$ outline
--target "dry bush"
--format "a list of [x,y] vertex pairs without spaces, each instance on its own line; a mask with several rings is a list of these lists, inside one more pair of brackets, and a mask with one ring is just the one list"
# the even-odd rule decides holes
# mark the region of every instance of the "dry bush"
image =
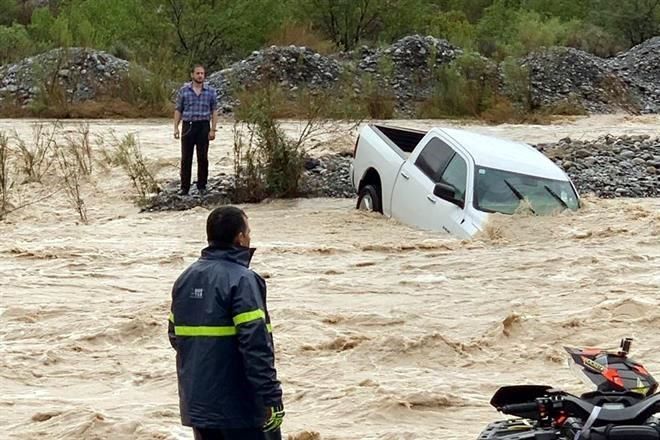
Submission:
[[122,140],[116,143],[112,156],[110,159],[111,163],[121,166],[131,181],[137,193],[137,201],[139,205],[143,205],[150,195],[159,191],[159,187],[155,178],[155,173],[151,164],[149,164],[142,154],[140,145],[133,134],[126,134]]
[[61,146],[56,143],[55,150],[55,158],[59,173],[58,176],[61,180],[62,186],[66,194],[71,207],[75,209],[83,223],[88,222],[86,205],[82,197],[82,187],[86,177],[80,166],[78,150],[69,146]]
[[484,111],[480,116],[481,119],[489,123],[495,124],[506,123],[515,123],[520,122],[523,117],[519,108],[516,108],[512,102],[505,97],[498,96],[498,97],[494,99],[492,106]]
[[0,132],[0,220],[4,219],[9,210],[9,191],[12,186],[12,182],[10,174],[9,159],[10,155],[9,138],[4,132]]
[[9,102],[8,100],[4,100],[0,106],[0,118],[24,118],[29,117],[34,115],[34,113],[31,109],[20,104],[21,103],[17,100],[14,102]]
[[362,98],[364,101],[366,108],[366,112],[370,118],[379,119],[391,119],[394,117],[395,107],[395,98],[392,93],[388,93],[387,88],[381,86],[374,80],[368,77],[363,84],[363,91]]
[[55,137],[62,125],[57,122],[52,123],[48,126],[42,122],[32,125],[32,142],[28,143],[21,139],[16,132],[14,136],[17,143],[17,153],[19,162],[21,165],[21,171],[26,175],[26,182],[36,182],[40,183],[50,169],[53,162],[52,157],[55,144]]
[[585,115],[589,114],[576,95],[571,95],[565,99],[558,101],[543,109],[543,113],[550,115],[573,116],[578,116]]
[[[86,206],[82,194],[83,186],[92,172],[92,151],[89,124],[80,124],[74,131],[62,136],[62,126],[58,121],[49,125],[41,123],[33,125],[31,142],[27,142],[16,134],[11,139],[3,133],[0,137],[0,189],[2,193],[0,197],[0,218],[6,217],[7,214],[48,199],[61,190],[66,193],[69,203],[73,207],[83,223],[88,222]],[[12,169],[19,171],[25,183],[35,183],[40,185],[32,187],[22,195],[18,188],[14,195],[16,206],[10,205],[9,198],[13,182],[17,179],[19,173],[13,173]],[[49,185],[43,181],[47,178],[57,178],[57,184]],[[17,146],[12,149],[8,142],[13,139]],[[10,160],[17,163],[15,167],[10,166]]]
[[641,106],[630,92],[627,85],[623,80],[612,74],[608,74],[599,81],[597,85],[605,90],[605,95],[608,101],[634,114],[638,112]]
[[91,175],[93,170],[93,154],[90,136],[90,128],[88,123],[80,123],[73,132],[68,133],[65,137],[68,150],[70,150],[71,155],[76,161],[81,172],[87,176]]
[[[22,140],[16,136],[11,138],[4,133],[0,133],[0,220],[6,218],[8,214],[41,202],[50,198],[62,189],[62,185],[40,185],[24,192],[21,191],[21,186],[15,186],[19,180],[21,168],[21,162],[23,158],[18,147],[9,144],[12,139],[19,145],[24,144]],[[57,146],[53,145],[52,150],[45,160],[51,162],[56,161],[55,154]],[[51,168],[50,164],[47,168]],[[28,197],[23,197],[27,194]]]
[[236,185],[234,199],[249,203],[258,202],[266,198],[267,193],[265,185],[265,180],[254,141],[254,132],[247,130],[246,134],[237,121],[233,127],[233,166]]
[[44,118],[99,119],[106,118],[129,118],[129,119],[149,117],[160,117],[171,116],[174,110],[174,103],[169,103],[158,110],[150,109],[135,105],[120,98],[103,96],[91,101],[78,102],[74,105],[69,106],[65,109],[54,107],[41,108],[37,111],[32,108],[26,108],[16,107],[12,109],[8,109],[4,108],[0,109],[0,116],[13,117],[23,117],[36,116]]

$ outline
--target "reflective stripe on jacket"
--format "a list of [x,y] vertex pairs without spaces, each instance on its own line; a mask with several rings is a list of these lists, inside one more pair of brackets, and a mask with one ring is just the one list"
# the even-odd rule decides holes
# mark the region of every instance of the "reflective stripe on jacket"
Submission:
[[176,357],[181,417],[183,425],[201,428],[227,429],[260,427],[266,419],[265,408],[281,403],[282,393],[274,365],[274,350],[269,316],[266,305],[266,285],[264,280],[249,268],[252,250],[245,248],[225,249],[210,247],[203,250],[200,258],[181,274],[175,283],[172,292],[172,304],[168,328],[170,342],[177,352]]

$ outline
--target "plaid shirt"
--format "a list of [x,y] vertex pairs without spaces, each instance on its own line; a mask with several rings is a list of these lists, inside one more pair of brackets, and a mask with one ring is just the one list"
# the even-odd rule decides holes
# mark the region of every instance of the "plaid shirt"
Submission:
[[210,120],[213,112],[217,109],[217,94],[214,88],[203,84],[202,91],[199,96],[194,91],[191,83],[186,83],[178,92],[176,103],[176,108],[182,115],[182,120],[187,122],[192,121],[197,121]]

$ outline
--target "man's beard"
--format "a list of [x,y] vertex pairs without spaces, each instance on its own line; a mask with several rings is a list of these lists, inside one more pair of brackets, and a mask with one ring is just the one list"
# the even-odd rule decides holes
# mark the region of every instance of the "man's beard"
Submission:
[[204,80],[193,79],[193,83],[194,82],[197,84],[203,84]]

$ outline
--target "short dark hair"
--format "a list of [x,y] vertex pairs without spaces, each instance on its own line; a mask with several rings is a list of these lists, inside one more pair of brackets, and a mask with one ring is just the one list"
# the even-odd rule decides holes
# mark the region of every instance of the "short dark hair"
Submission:
[[194,64],[191,69],[191,73],[195,73],[194,72],[197,68],[201,68],[204,69],[205,72],[206,70],[204,66],[205,65],[199,64]]
[[209,215],[207,219],[207,241],[212,245],[222,247],[229,247],[233,245],[236,238],[240,232],[246,232],[247,228],[247,216],[244,211],[239,208],[232,206],[223,206],[214,209]]

